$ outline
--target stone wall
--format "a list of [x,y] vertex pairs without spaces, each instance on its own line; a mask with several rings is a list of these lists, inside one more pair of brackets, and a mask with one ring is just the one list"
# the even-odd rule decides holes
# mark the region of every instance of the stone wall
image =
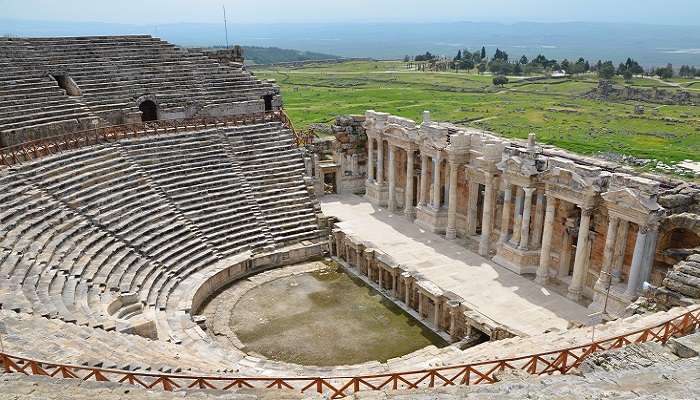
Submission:
[[[446,234],[448,238],[464,238],[468,247],[518,273],[537,273],[539,280],[546,282],[551,280],[569,286],[569,296],[574,299],[585,297],[594,300],[594,309],[602,302],[610,280],[613,309],[620,311],[634,299],[645,282],[660,286],[671,265],[662,264],[659,246],[663,241],[659,228],[669,216],[681,213],[699,213],[700,188],[650,174],[637,174],[611,162],[571,154],[557,148],[538,146],[532,134],[528,143],[504,139],[493,133],[432,121],[427,111],[421,123],[369,110],[364,117],[338,117],[335,126],[334,156],[345,172],[345,160],[362,157],[368,164],[357,178],[350,172],[343,176],[343,192],[361,192],[357,188],[364,180],[368,200],[380,206],[404,214],[426,230]],[[545,205],[553,203],[551,224],[545,223]],[[546,236],[549,246],[541,244]]]
[[[598,86],[587,94],[586,97],[594,99],[607,100],[628,100],[655,103],[681,105],[692,105],[700,103],[700,96],[691,92],[678,90],[674,91],[655,88],[647,89],[632,87],[626,85],[622,87],[614,85],[613,81],[604,80],[600,80]],[[638,108],[634,111],[638,114],[643,114],[643,108]]]

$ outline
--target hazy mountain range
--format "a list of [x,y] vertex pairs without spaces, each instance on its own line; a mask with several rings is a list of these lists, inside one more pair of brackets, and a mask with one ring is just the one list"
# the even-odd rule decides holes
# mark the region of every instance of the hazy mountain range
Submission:
[[[677,66],[684,64],[700,66],[700,26],[685,26],[597,23],[516,23],[512,24],[465,22],[449,23],[295,24],[238,24],[229,20],[229,42],[249,46],[271,46],[336,55],[345,57],[400,58],[429,51],[435,54],[454,56],[459,49],[468,48],[474,50],[484,45],[490,55],[499,47],[514,58],[524,54],[531,57],[541,53],[550,58],[576,58],[580,56],[593,60],[610,59],[617,63],[631,56],[645,66],[660,65],[670,62]],[[0,35],[21,36],[57,36],[135,34],[150,34],[183,46],[203,46],[222,45],[226,42],[223,24],[201,24],[181,23],[150,26],[106,23],[32,21],[0,19]]]

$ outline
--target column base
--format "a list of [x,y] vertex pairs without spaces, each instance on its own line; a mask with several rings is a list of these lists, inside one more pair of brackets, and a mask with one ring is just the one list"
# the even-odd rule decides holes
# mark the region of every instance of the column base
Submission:
[[493,260],[504,267],[518,274],[535,274],[539,267],[540,250],[523,250],[513,246],[508,242],[500,244],[497,249],[497,254]]
[[567,295],[567,297],[569,300],[577,302],[581,300],[582,295],[580,290],[575,290],[569,289]]
[[415,207],[411,207],[408,209],[404,209],[403,213],[406,218],[411,221],[412,221],[415,219],[416,215]]
[[550,278],[548,273],[547,273],[543,275],[537,274],[535,280],[536,283],[543,286],[549,283]]
[[446,228],[445,238],[448,240],[453,240],[457,238],[457,233],[455,228],[448,228],[447,230]]
[[442,208],[436,209],[430,206],[418,206],[416,209],[416,218],[415,223],[422,228],[431,232],[439,234],[445,234],[447,222],[447,209]]
[[615,317],[620,317],[624,316],[626,308],[636,299],[631,298],[625,293],[627,288],[625,284],[612,285],[606,302],[607,283],[603,286],[599,286],[597,283],[594,289],[593,301],[588,308],[591,312],[601,312],[605,306],[606,314]]
[[376,182],[366,182],[366,192],[365,196],[369,202],[376,206],[381,207],[387,207],[388,203],[388,185],[384,184],[380,184]]

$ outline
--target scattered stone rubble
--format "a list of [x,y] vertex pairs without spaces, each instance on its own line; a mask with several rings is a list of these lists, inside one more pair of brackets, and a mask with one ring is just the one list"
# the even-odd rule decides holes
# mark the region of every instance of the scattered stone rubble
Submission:
[[[597,87],[592,90],[585,95],[586,98],[605,100],[629,100],[653,103],[681,105],[693,105],[700,102],[700,96],[687,91],[666,90],[657,88],[647,89],[639,88],[628,86],[621,87],[614,85],[614,82],[607,80],[600,80]],[[643,109],[635,111],[638,114],[643,114]]]

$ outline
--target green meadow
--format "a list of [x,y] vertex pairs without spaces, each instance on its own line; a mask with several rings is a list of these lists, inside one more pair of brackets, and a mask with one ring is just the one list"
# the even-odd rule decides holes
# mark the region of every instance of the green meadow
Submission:
[[[491,76],[465,72],[420,72],[407,69],[402,61],[358,61],[327,65],[310,65],[300,68],[270,68],[253,70],[260,79],[275,79],[282,89],[286,109],[297,127],[304,129],[314,124],[331,122],[337,114],[360,114],[369,109],[390,113],[419,121],[423,110],[430,110],[434,119],[485,129],[506,137],[525,139],[530,132],[537,133],[538,141],[583,154],[611,152],[642,158],[649,158],[672,164],[685,159],[700,160],[700,107],[667,105],[629,101],[603,101],[586,99],[584,95],[598,85],[595,75],[561,79],[552,78],[529,82],[517,77],[511,77],[509,83],[502,87],[493,86]],[[635,78],[629,85],[647,89],[654,87],[671,91],[686,90],[700,93],[700,83],[696,80],[673,79],[667,82],[649,78]],[[646,109],[642,116],[633,112],[638,104]]]

